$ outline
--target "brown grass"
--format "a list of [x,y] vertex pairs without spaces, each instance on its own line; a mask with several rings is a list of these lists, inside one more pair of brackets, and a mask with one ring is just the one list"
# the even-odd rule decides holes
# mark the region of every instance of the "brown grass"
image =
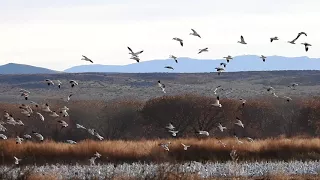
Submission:
[[[0,141],[0,160],[4,163],[13,163],[13,156],[23,158],[22,164],[37,163],[37,164],[46,163],[65,163],[76,162],[89,163],[88,159],[97,151],[102,154],[102,158],[97,162],[131,162],[135,161],[158,162],[168,161],[171,162],[194,161],[226,161],[231,160],[230,153],[232,149],[236,149],[240,161],[282,160],[315,160],[320,158],[320,138],[307,139],[299,138],[294,138],[288,139],[284,138],[260,140],[253,142],[249,142],[243,139],[244,144],[237,144],[234,138],[220,139],[227,144],[226,148],[219,144],[217,139],[212,138],[208,139],[201,139],[191,138],[187,139],[173,139],[130,141],[96,141],[88,140],[82,141],[75,145],[50,141],[46,141],[42,143],[28,142],[21,144],[16,144],[14,140]],[[168,152],[161,148],[158,143],[169,141],[173,144],[169,145],[170,151]],[[184,151],[180,142],[192,146],[186,151]]]

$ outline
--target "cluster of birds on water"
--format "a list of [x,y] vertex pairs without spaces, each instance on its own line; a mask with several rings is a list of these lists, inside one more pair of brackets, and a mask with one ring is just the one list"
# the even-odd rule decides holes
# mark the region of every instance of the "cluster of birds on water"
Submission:
[[[34,113],[42,123],[45,121],[45,116],[49,116],[54,118],[63,117],[69,117],[69,108],[66,106],[59,108],[56,110],[52,110],[48,103],[43,104],[39,104],[33,101],[30,101],[29,104],[22,103],[19,107],[21,113],[27,117],[31,117]],[[5,132],[7,131],[7,128],[4,126],[5,124],[14,126],[18,125],[19,126],[25,126],[21,119],[12,117],[14,116],[5,110],[4,113],[4,117],[8,121],[0,121],[0,131]],[[40,141],[38,142],[43,142],[45,138],[40,132],[32,131],[32,135],[28,134],[24,134],[23,137],[17,136],[15,139],[17,144],[22,144],[24,141],[31,140],[33,135]],[[91,128],[87,128],[80,124],[76,124],[76,129],[84,130],[101,141],[105,138],[99,134],[95,129]],[[57,79],[55,84],[54,81],[47,78],[44,82],[49,86],[52,86],[56,85],[60,89],[63,83]],[[29,100],[29,96],[31,92],[25,89],[20,89],[20,96],[25,100]],[[91,165],[94,165],[96,159],[102,156],[98,151],[89,159]],[[70,125],[66,121],[62,120],[57,120],[57,123],[61,126],[61,130],[68,127]],[[71,80],[69,82],[72,89],[80,84],[75,80]],[[18,165],[21,160],[14,155],[15,164]],[[66,143],[72,144],[76,144],[77,142],[73,140],[66,140]],[[8,139],[6,135],[1,133],[0,138],[4,139]],[[67,103],[71,99],[72,93],[66,99]]]
[[[30,118],[36,108],[35,114],[39,117],[39,120],[44,121],[45,117],[42,112],[52,117],[56,118],[61,116],[65,117],[69,116],[68,112],[69,108],[65,106],[58,109],[59,113],[51,109],[48,103],[40,105],[34,101],[30,101],[30,105],[26,104],[22,104],[19,108],[21,109],[21,113]],[[6,132],[7,128],[3,124],[13,125],[13,126],[17,125],[24,126],[24,124],[19,118],[15,119],[9,112],[5,111],[4,116],[7,120],[7,122],[0,121],[0,131]],[[105,139],[94,129],[87,128],[80,124],[76,124],[77,129],[87,130],[88,133],[96,137],[100,140]],[[215,68],[219,75],[224,72],[227,65],[233,58],[232,56],[228,55],[229,56],[223,57],[227,63],[220,63],[220,67]],[[131,56],[130,59],[134,60],[138,63],[141,61],[139,55],[145,51],[142,50],[135,52],[129,47],[127,47]],[[171,122],[166,127],[173,137],[176,137],[179,132]],[[26,134],[22,137],[16,136],[16,144],[20,144],[24,141],[32,138],[32,135]],[[51,79],[46,79],[45,82],[48,86],[53,86],[56,84],[60,89],[62,85],[61,81],[57,80],[55,84]],[[20,94],[25,100],[29,99],[30,92],[24,89],[20,89]],[[95,160],[101,157],[100,153],[96,152],[89,160],[91,165],[95,164]],[[32,134],[37,137],[40,142],[44,141],[44,136],[38,132],[32,130]],[[212,106],[220,108],[222,107],[219,96],[217,96]],[[306,32],[300,32],[295,39],[287,42],[294,45],[300,36],[303,35],[307,36]],[[68,123],[62,119],[57,121],[61,127],[61,129],[68,127]],[[244,128],[244,125],[240,119],[236,116],[236,121],[234,124],[240,127]],[[169,151],[169,145],[172,143],[169,142],[165,143],[160,143],[159,146],[163,147],[167,151]],[[209,132],[204,130],[200,130],[196,133],[202,136],[209,136]],[[73,88],[79,84],[76,80],[71,80],[69,81],[71,88]],[[268,87],[267,91],[272,93],[274,97],[279,97],[275,93],[275,89],[272,87]],[[158,85],[164,93],[166,93],[165,86],[159,79]],[[202,37],[193,28],[190,35],[200,38]],[[178,41],[183,48],[184,41],[180,38],[174,36],[173,40]],[[198,54],[210,51],[208,47],[204,47],[206,48],[199,49]],[[224,127],[220,122],[217,127],[222,132],[228,128]],[[242,35],[238,43],[246,45],[247,43]],[[81,60],[87,61],[93,63],[91,59],[83,55],[82,56]],[[305,51],[309,51],[308,50],[311,44],[307,43],[300,43],[305,46]],[[271,43],[280,39],[277,36],[269,38]],[[184,150],[186,150],[192,146],[181,143]],[[14,156],[15,164],[19,164],[22,159],[20,159]],[[178,64],[178,58],[173,55],[168,56],[173,59]],[[294,83],[288,86],[293,89],[299,84]],[[217,90],[221,88],[221,85],[215,88],[214,92],[215,96],[217,94]],[[66,140],[66,142],[72,144],[76,144],[76,142],[72,140]],[[261,55],[261,59],[265,62],[268,57]],[[240,99],[243,107],[247,101],[243,99]],[[8,138],[4,134],[0,134],[0,138],[6,139]],[[170,66],[166,66],[163,68],[174,70],[174,68]],[[290,97],[284,96],[284,97],[288,102],[292,100]],[[71,99],[72,93],[67,97],[67,102]],[[235,153],[234,149],[230,154],[231,157],[233,157]],[[227,145],[219,140],[219,143],[225,147]],[[248,141],[253,142],[253,138],[247,137]],[[235,139],[236,137],[238,143],[242,143],[235,134]]]

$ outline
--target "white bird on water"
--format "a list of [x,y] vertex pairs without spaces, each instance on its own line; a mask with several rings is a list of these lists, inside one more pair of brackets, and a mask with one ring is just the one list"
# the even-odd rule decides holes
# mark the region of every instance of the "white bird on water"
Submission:
[[240,42],[239,40],[238,43],[243,44],[247,44],[245,41],[243,36],[241,34],[240,38]]
[[221,109],[222,105],[221,103],[220,105],[220,101],[219,98],[220,100],[219,96],[217,96],[215,102],[212,104],[211,105],[216,107],[220,107]]
[[202,37],[193,29],[191,29],[192,31],[193,32],[189,34],[195,36],[196,36],[200,38]]
[[179,42],[182,47],[183,45],[183,40],[179,38],[176,37],[172,39]]

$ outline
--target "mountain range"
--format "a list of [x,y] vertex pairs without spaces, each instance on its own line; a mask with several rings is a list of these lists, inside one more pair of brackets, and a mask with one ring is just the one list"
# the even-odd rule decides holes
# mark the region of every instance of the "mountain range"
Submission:
[[[219,67],[221,62],[227,62],[223,59],[193,59],[185,57],[178,58],[178,64],[172,59],[153,60],[147,61],[142,61],[139,63],[134,62],[134,63],[126,65],[110,65],[92,64],[76,66],[69,68],[62,72],[55,71],[49,69],[26,65],[10,63],[5,65],[0,66],[0,74],[35,74],[58,73],[64,73],[99,72],[108,72],[131,73],[141,73],[164,72],[189,73],[214,72],[216,67]],[[320,58],[310,58],[306,56],[298,57],[293,57],[271,56],[267,57],[266,62],[263,62],[259,56],[251,55],[244,55],[242,56],[237,56],[227,64],[226,71],[230,72],[243,71],[263,71],[286,70],[320,70]],[[163,68],[166,66],[172,66],[174,70]]]

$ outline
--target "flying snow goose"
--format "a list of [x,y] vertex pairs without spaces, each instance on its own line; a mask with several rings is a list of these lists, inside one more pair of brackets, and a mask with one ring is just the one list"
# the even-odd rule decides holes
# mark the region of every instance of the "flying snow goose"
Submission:
[[76,144],[78,142],[71,140],[66,140],[67,143],[72,144]]
[[129,58],[132,59],[136,61],[138,64],[140,62],[140,58],[136,56],[133,56]]
[[139,54],[143,53],[143,50],[137,52],[133,52],[131,48],[129,47],[127,47],[130,52],[128,53],[131,54],[134,58],[134,56],[137,57],[138,57]]
[[30,91],[28,91],[24,89],[20,89],[20,93],[25,93],[30,94]]
[[76,123],[76,128],[81,129],[86,129],[83,125],[77,124]]
[[3,132],[7,131],[7,127],[6,129],[1,123],[0,125],[0,131],[4,131]]
[[201,50],[200,48],[198,53],[199,54],[203,52],[208,52],[208,47],[202,49]]
[[219,76],[221,73],[222,72],[226,71],[225,70],[225,69],[221,67],[217,67],[215,68],[218,73]]
[[178,63],[177,57],[173,55],[170,55],[169,57],[175,60],[176,63]]
[[190,147],[192,147],[190,145],[186,145],[182,143],[181,144],[183,147],[185,151]]
[[272,87],[270,86],[266,88],[268,89],[267,90],[268,92],[276,90]]
[[233,57],[229,55],[225,57],[222,58],[226,59],[227,63],[229,63],[229,61],[233,59]]
[[95,135],[95,129],[87,129],[88,133],[92,135]]
[[68,123],[64,122],[66,121],[60,120],[58,121],[57,121],[61,126],[61,128],[65,128],[68,127]]
[[197,132],[198,134],[202,135],[209,136],[209,132],[207,131],[201,130]]
[[31,116],[30,112],[24,109],[21,109],[21,113],[29,117]]
[[93,61],[85,56],[83,54],[81,60],[87,61],[93,63]]
[[16,144],[21,144],[24,139],[19,137],[18,135],[16,138]]
[[23,96],[25,100],[28,100],[29,94],[27,93],[21,93],[21,96]]
[[49,113],[49,116],[54,117],[59,117],[59,115],[54,111],[52,111],[50,115]]
[[6,140],[7,138],[8,137],[3,134],[0,134],[0,138],[3,138],[1,139]]
[[193,32],[189,34],[195,36],[196,36],[200,38],[202,37],[193,29],[191,29],[192,31]]
[[238,43],[243,44],[247,44],[245,41],[243,36],[241,34],[240,38],[240,42],[239,40]]
[[43,135],[34,131],[31,132],[41,141],[45,140],[44,139]]
[[74,94],[70,93],[72,94],[69,94],[67,98],[67,102],[69,102],[71,98],[71,96]]
[[62,84],[60,80],[57,80],[58,88],[60,89],[61,88],[61,84]]
[[23,137],[27,139],[31,139],[32,138],[31,135],[27,134],[23,135]]
[[158,85],[162,90],[165,94],[166,93],[165,89],[165,85],[164,84],[159,81],[161,80],[158,80]]
[[174,68],[170,66],[167,66],[163,67],[169,69],[174,70]]
[[221,88],[221,85],[220,85],[216,87],[214,91],[215,96],[217,94],[217,90]]
[[265,61],[267,57],[266,57],[263,55],[260,56],[260,57],[263,61],[264,63]]
[[245,106],[246,100],[242,98],[238,99],[242,102],[242,106]]
[[41,121],[44,121],[44,116],[38,112],[35,113],[38,114]]
[[169,144],[171,144],[171,142],[166,142],[168,143],[159,143],[158,145],[162,147],[164,150],[169,151]]
[[307,35],[305,32],[301,32],[299,33],[298,33],[297,37],[291,41],[288,41],[288,43],[295,44],[295,41],[302,35],[308,36]]
[[76,85],[78,85],[78,82],[74,80],[70,80],[69,83],[70,83],[72,88]]
[[18,165],[19,163],[22,159],[20,159],[15,156],[14,155],[15,165]]
[[279,39],[276,35],[275,37],[271,37],[270,40],[270,42],[277,41],[275,40],[279,40]]
[[223,66],[225,69],[227,64],[222,62],[221,64],[220,62],[220,66]]
[[313,46],[311,44],[304,42],[306,43],[300,43],[305,46],[305,51],[307,52],[309,48],[309,46]]
[[282,97],[285,98],[287,102],[293,101],[292,100],[290,97],[286,96]]
[[48,79],[45,80],[48,86],[53,85],[54,85],[54,82],[52,80]]
[[14,127],[17,123],[13,117],[10,117],[8,118],[6,123],[12,125],[14,125]]
[[63,117],[65,117],[69,116],[68,112],[65,110],[61,110],[60,113],[61,113]]
[[65,106],[60,109],[62,110],[69,111],[69,108],[66,106]]
[[223,130],[226,129],[228,128],[222,126],[220,122],[218,126],[218,127],[221,132],[225,131]]
[[249,137],[245,138],[250,142],[254,142],[255,141],[251,138]]
[[234,136],[238,144],[243,144],[243,142],[239,140],[239,139],[235,134]]
[[222,145],[224,147],[226,147],[226,143],[225,143],[220,140],[218,140],[218,143]]
[[273,96],[278,98],[278,94],[277,96],[275,92],[271,93],[273,94]]
[[24,126],[24,123],[20,120],[19,119],[16,123],[17,125]]
[[217,96],[215,102],[212,104],[211,105],[216,107],[220,107],[221,109],[222,105],[221,103],[220,105],[220,101],[219,98],[220,100],[219,96]]
[[95,132],[95,136],[101,141],[104,140],[104,136],[103,138],[99,133]]
[[175,137],[178,135],[176,134],[180,131],[177,131],[169,130],[170,133],[172,133],[172,136]]
[[95,161],[97,157],[94,156],[90,158],[89,161],[91,166],[95,165]]
[[183,45],[183,40],[179,38],[176,37],[172,39],[181,43],[180,44],[182,47]]
[[95,157],[100,158],[102,155],[96,151],[94,155]]
[[238,117],[236,117],[237,122],[235,124],[243,128],[244,128],[244,125]]
[[43,105],[42,106],[42,111],[47,112],[52,112],[48,104],[47,103]]
[[166,127],[168,129],[173,131],[175,128],[172,124],[173,123],[169,123]]

